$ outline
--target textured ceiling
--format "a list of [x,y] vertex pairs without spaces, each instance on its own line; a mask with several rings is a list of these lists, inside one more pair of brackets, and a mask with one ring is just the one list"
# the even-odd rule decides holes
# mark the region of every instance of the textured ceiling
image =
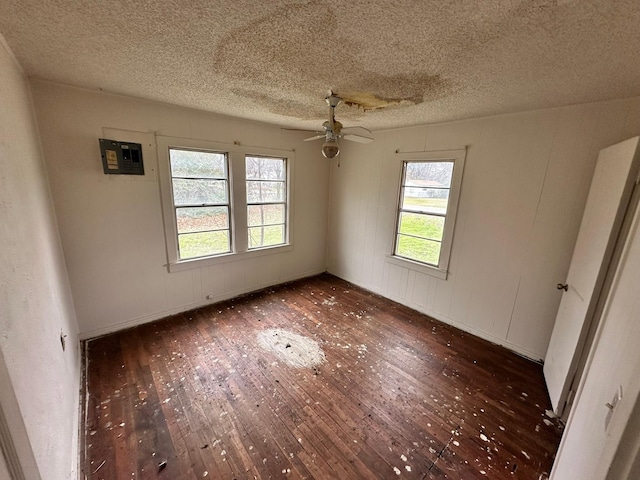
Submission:
[[[640,95],[640,3],[636,0],[408,0],[318,1],[194,0],[152,1],[4,0],[0,1],[0,30],[28,75],[93,89],[98,89],[292,127],[318,128],[328,113],[324,98],[330,89],[353,103],[339,105],[336,116],[347,125],[361,124],[373,130]],[[353,104],[382,108],[364,109]]]

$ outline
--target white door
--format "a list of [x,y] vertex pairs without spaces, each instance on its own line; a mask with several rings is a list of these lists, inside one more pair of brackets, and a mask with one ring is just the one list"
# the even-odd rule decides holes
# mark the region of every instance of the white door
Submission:
[[559,415],[563,415],[570,388],[584,344],[624,215],[629,202],[638,171],[640,157],[637,153],[640,137],[635,137],[600,151],[567,278],[561,302],[545,359],[544,374],[554,411]]
[[637,371],[640,364],[640,295],[640,211],[637,207],[640,199],[640,187],[636,186],[628,213],[622,228],[624,238],[616,248],[615,256],[620,258],[614,275],[609,274],[606,284],[611,283],[611,288],[606,294],[606,304],[598,306],[598,313],[602,309],[602,315],[582,378],[576,394],[553,468],[551,479],[598,479],[621,480],[640,479],[640,436],[637,431],[640,420],[640,376]]

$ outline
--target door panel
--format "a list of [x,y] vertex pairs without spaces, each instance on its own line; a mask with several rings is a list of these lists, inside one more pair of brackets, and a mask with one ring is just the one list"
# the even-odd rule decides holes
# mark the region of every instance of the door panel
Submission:
[[593,315],[624,215],[629,202],[638,169],[638,145],[640,137],[636,137],[604,149],[600,152],[567,278],[568,289],[563,295],[545,360],[544,373],[554,411],[562,416],[569,390]]
[[[638,434],[640,422],[640,376],[637,369],[640,364],[640,298],[640,211],[637,207],[640,196],[640,187],[636,187],[628,215],[623,226],[621,241],[614,256],[619,257],[619,261],[608,275],[606,285],[611,284],[611,290],[602,293],[607,296],[605,305],[599,304],[598,312],[602,311],[602,317],[585,369],[584,377],[580,383],[553,469],[551,479],[607,479],[611,480],[630,479],[640,479],[640,472],[629,472],[636,457],[636,469],[640,464],[640,438]],[[617,394],[619,402],[613,401]]]

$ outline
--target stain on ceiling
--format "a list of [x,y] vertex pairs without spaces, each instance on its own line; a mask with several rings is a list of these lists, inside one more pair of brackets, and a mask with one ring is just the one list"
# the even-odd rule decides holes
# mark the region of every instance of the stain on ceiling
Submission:
[[640,35],[636,34],[640,20],[640,5],[637,0],[464,0],[449,2],[438,0],[313,0],[305,1],[201,0],[79,2],[75,0],[3,0],[0,4],[0,31],[29,76],[296,128],[319,128],[329,112],[324,99],[330,90],[345,99],[335,113],[347,126],[358,124],[373,129],[391,128],[640,95]]

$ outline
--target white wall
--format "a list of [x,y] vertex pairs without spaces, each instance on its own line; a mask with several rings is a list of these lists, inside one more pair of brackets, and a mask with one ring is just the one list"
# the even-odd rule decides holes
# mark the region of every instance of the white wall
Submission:
[[[78,330],[41,154],[27,82],[0,35],[0,173],[0,308],[0,373],[6,371],[9,381],[1,383],[0,401],[10,427],[16,448],[25,465],[27,478],[36,478],[37,472],[29,472],[28,457],[35,458],[41,479],[65,480],[76,476],[80,369],[80,356],[78,350]],[[67,349],[62,351],[60,333],[67,335]],[[24,429],[28,438],[22,437]]]
[[[633,455],[638,454],[638,439],[640,435],[639,411],[637,404],[640,394],[640,321],[640,223],[640,210],[637,210],[631,230],[603,312],[602,318],[586,368],[586,373],[579,387],[574,405],[568,420],[552,475],[553,479],[581,478],[595,480],[607,478],[618,479],[628,478],[622,473],[632,467]],[[616,406],[607,430],[605,432],[605,419],[609,410],[604,404],[611,402],[615,392],[622,387],[622,398]],[[615,465],[616,475],[607,477],[607,473],[617,453],[620,461]]]
[[11,480],[8,468],[4,457],[0,451],[0,480]]
[[[329,164],[320,154],[319,146],[301,142],[303,135],[285,131],[277,127],[121,96],[74,88],[43,81],[32,81],[32,88],[47,166],[81,334],[85,338],[141,323],[267,286],[325,271],[328,200]],[[296,151],[292,194],[294,247],[292,251],[173,273],[166,271],[167,257],[157,174],[157,159],[153,145],[155,132],[159,135],[246,145]],[[103,174],[98,141],[100,137],[121,140],[144,139],[145,176],[107,175]],[[213,300],[205,299],[208,294],[213,294]]]
[[[344,143],[339,169],[336,160],[332,162],[328,270],[332,273],[451,324],[536,359],[544,358],[561,295],[555,285],[565,280],[598,151],[602,148],[640,133],[640,98],[624,100],[512,114],[443,124],[376,132],[374,142],[365,146]],[[386,256],[392,249],[401,163],[395,158],[396,149],[402,152],[463,148],[468,147],[448,280],[441,280],[388,262]]]

